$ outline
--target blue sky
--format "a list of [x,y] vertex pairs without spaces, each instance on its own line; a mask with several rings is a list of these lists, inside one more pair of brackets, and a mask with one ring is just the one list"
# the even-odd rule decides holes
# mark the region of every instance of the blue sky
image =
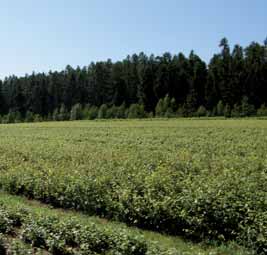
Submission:
[[238,43],[245,46],[254,41],[262,42],[267,36],[267,0],[261,0],[180,0],[47,0],[2,0],[1,4],[0,23],[0,78],[13,74],[20,76],[33,71],[40,72],[47,72],[51,70],[63,70],[68,63],[74,67],[87,65],[92,61],[111,59],[119,60],[130,54],[143,51],[148,54],[161,54],[167,51],[173,53],[182,52],[187,55],[192,49],[207,62],[218,49],[218,45],[221,38],[226,36],[231,45]]

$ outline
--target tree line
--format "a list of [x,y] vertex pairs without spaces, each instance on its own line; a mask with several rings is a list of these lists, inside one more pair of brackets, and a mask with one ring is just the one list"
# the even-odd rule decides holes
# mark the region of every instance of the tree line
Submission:
[[255,42],[244,48],[237,44],[231,50],[226,37],[220,41],[220,52],[212,57],[208,65],[196,54],[192,51],[188,57],[181,53],[174,55],[165,52],[162,56],[147,55],[143,53],[128,56],[121,61],[113,62],[109,59],[107,61],[93,62],[88,66],[73,68],[69,65],[61,72],[56,71],[47,73],[33,73],[23,77],[11,76],[0,81],[0,108],[1,122],[5,123],[25,121],[82,119],[109,118],[137,118],[158,116],[162,117],[183,116],[187,117],[196,116],[216,116],[237,117],[248,116],[257,114],[263,116],[267,115],[267,38],[263,44]]

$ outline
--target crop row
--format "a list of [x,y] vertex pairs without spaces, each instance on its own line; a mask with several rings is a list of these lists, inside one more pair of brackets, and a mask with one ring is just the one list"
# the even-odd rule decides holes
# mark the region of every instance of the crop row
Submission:
[[0,152],[0,188],[12,194],[24,195],[61,208],[69,208],[112,219],[143,228],[186,237],[196,241],[213,240],[224,242],[233,240],[243,245],[250,247],[263,254],[267,252],[267,138],[267,126],[265,122],[246,121],[242,122],[228,121],[170,121],[97,122],[49,123],[34,125],[3,127],[5,135],[1,137]]
[[30,252],[35,248],[49,251],[50,254],[65,255],[100,254],[132,255],[167,254],[180,254],[176,251],[163,251],[155,245],[148,245],[142,235],[136,235],[128,233],[126,229],[121,228],[118,230],[102,225],[89,222],[85,225],[75,219],[62,220],[57,216],[47,216],[41,213],[32,213],[23,207],[14,209],[9,208],[0,204],[0,251],[2,255],[9,250],[5,244],[5,239],[3,235],[15,236],[21,239],[25,244],[29,244],[32,248],[28,248],[15,240],[12,246],[17,248],[20,255],[24,251]]
[[142,178],[135,176],[127,186],[121,186],[111,178],[93,180],[78,178],[74,179],[70,176],[51,175],[47,182],[43,181],[48,177],[40,172],[29,172],[25,173],[16,171],[2,177],[1,187],[11,193],[23,195],[40,200],[58,207],[75,209],[84,211],[90,214],[96,214],[121,221],[138,227],[182,235],[195,240],[215,239],[221,241],[235,240],[242,244],[253,248],[262,253],[267,252],[267,223],[266,178],[261,168],[256,172],[250,173],[246,171],[234,173],[229,172],[213,178],[208,182],[203,176],[198,175],[198,180],[191,181],[197,177],[192,176],[182,179],[180,175],[187,170],[180,167],[179,174],[166,173],[166,170],[159,170],[148,177]]

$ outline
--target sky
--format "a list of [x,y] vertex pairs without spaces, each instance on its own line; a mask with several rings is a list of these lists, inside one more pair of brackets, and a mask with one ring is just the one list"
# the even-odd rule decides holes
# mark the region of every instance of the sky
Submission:
[[267,36],[267,0],[152,0],[22,0],[1,0],[0,11],[0,79],[13,74],[20,76],[34,72],[47,72],[51,70],[63,70],[68,64],[74,67],[88,65],[93,61],[105,60],[109,58],[115,61],[124,59],[128,54],[143,52],[149,55],[153,53],[156,55],[168,52],[175,54],[182,52],[187,56],[192,49],[207,63],[213,55],[219,51],[219,41],[226,36],[231,46],[238,44],[246,46],[253,41],[262,43]]

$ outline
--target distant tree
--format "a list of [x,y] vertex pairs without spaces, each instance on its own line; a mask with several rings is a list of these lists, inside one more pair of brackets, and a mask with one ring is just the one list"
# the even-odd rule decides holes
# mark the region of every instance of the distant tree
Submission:
[[55,108],[52,115],[52,119],[55,121],[59,121],[59,112],[57,107],[56,110]]
[[185,111],[183,107],[184,106],[180,106],[180,108],[179,106],[176,112],[176,116],[181,117],[185,117],[186,116]]
[[166,112],[164,113],[164,117],[169,118],[174,117],[174,114],[171,108],[167,108]]
[[90,119],[89,118],[90,104],[87,104],[83,107],[82,112],[82,119],[86,120]]
[[106,104],[102,104],[99,109],[98,114],[98,118],[100,119],[104,119],[108,116],[107,115],[108,108]]
[[123,104],[122,104],[118,107],[117,114],[117,118],[123,119],[126,118],[126,107],[124,102]]
[[205,107],[201,105],[198,109],[196,114],[197,114],[198,117],[202,117],[206,116],[207,112],[206,108]]
[[186,99],[186,101],[184,105],[184,113],[186,117],[190,117],[194,116],[194,115],[197,110],[197,101],[196,92],[193,90],[191,90]]
[[128,118],[144,118],[145,116],[144,106],[142,105],[137,104],[133,104],[129,107],[128,114]]
[[150,119],[154,117],[154,116],[153,112],[149,112],[148,114],[147,112],[147,118],[151,118]]
[[79,104],[75,104],[72,108],[70,114],[70,120],[81,120],[82,118],[82,108],[80,104],[78,103]]
[[[153,55],[149,56],[143,53],[130,55],[120,61],[113,62],[110,60],[91,63],[87,66],[74,68],[69,65],[62,71],[51,71],[47,73],[34,73],[20,77],[13,75],[0,80],[0,114],[5,122],[12,121],[13,112],[19,112],[24,119],[27,111],[40,115],[42,119],[51,120],[63,120],[71,118],[70,114],[72,110],[72,118],[77,119],[83,118],[88,119],[96,118],[96,108],[98,117],[113,118],[125,118],[136,106],[130,109],[131,105],[143,105],[145,112],[153,112],[158,117],[183,116],[195,116],[201,105],[209,112],[209,116],[224,116],[226,105],[233,111],[233,115],[248,116],[255,114],[255,109],[260,109],[263,104],[267,105],[267,39],[262,43],[253,42],[244,48],[237,44],[231,50],[227,39],[223,38],[219,43],[220,50],[210,60],[208,65],[192,51],[188,57],[181,53],[172,55],[168,52],[157,56]],[[81,117],[77,109],[82,108]],[[102,105],[106,105],[103,110]]]
[[255,109],[253,105],[249,104],[248,97],[244,96],[246,97],[243,97],[241,104],[241,111],[240,116],[243,117],[250,116],[254,114],[255,114]]
[[172,112],[175,112],[177,109],[176,101],[175,98],[172,98],[170,102],[170,105],[169,106],[172,110]]
[[58,120],[62,121],[69,120],[70,118],[70,117],[64,104],[61,104],[61,105],[58,115]]
[[217,111],[217,106],[214,106],[211,112],[211,117],[213,117],[218,116]]
[[159,117],[163,116],[164,114],[164,103],[163,99],[159,99],[158,103],[157,103],[155,111],[156,111],[156,116]]
[[163,102],[163,112],[165,113],[168,109],[169,108],[171,107],[171,100],[168,94],[164,97]]
[[235,104],[231,112],[231,116],[237,118],[241,116],[242,109],[240,105],[236,104]]
[[46,118],[47,121],[49,121],[53,120],[51,113],[49,113]]
[[224,114],[224,106],[222,101],[220,100],[217,105],[216,111],[216,115],[219,116],[223,116]]
[[96,119],[98,116],[98,108],[95,106],[91,106],[93,107],[90,107],[88,114],[88,119],[91,120]]
[[16,113],[12,111],[9,111],[9,112],[6,117],[6,123],[15,123],[16,117]]
[[267,116],[267,108],[265,104],[260,105],[262,106],[257,110],[257,116]]
[[114,105],[111,106],[113,107],[109,107],[106,114],[106,118],[111,119],[117,118],[117,116],[118,108]]
[[41,116],[42,115],[36,114],[35,113],[33,121],[36,122],[42,122],[43,120]]
[[34,115],[31,111],[27,111],[26,113],[25,120],[27,122],[33,122],[34,120]]
[[224,108],[224,115],[226,118],[230,118],[231,116],[231,109],[229,105],[230,104],[226,104],[226,106]]

